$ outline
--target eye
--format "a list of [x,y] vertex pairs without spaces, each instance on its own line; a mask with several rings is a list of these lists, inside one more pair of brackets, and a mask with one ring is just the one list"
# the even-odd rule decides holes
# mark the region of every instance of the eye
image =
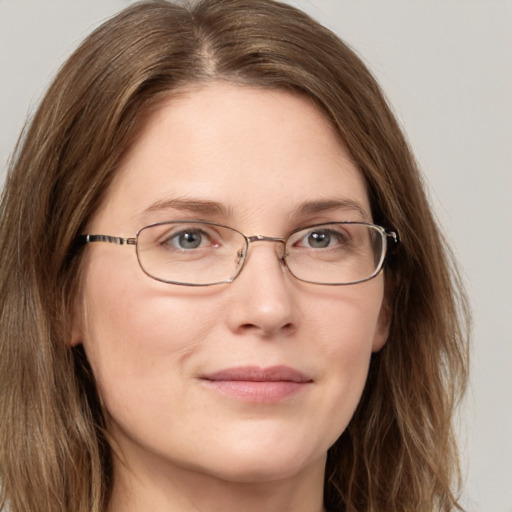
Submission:
[[349,238],[347,233],[344,233],[341,229],[325,228],[319,228],[315,229],[310,229],[300,233],[301,235],[299,239],[294,244],[294,246],[316,249],[335,248],[343,245],[347,243]]
[[192,231],[186,232],[181,233],[173,238],[176,242],[180,248],[187,249],[194,249],[202,245],[204,238],[204,234],[197,231]]
[[185,250],[185,251],[208,247],[214,247],[218,246],[218,243],[214,242],[211,236],[204,230],[195,228],[190,228],[186,229],[183,229],[177,232],[170,233],[161,238],[159,244],[164,247],[171,249]]
[[307,242],[310,247],[317,248],[324,248],[329,246],[331,242],[331,234],[325,231],[320,232],[316,231],[311,233],[307,237]]

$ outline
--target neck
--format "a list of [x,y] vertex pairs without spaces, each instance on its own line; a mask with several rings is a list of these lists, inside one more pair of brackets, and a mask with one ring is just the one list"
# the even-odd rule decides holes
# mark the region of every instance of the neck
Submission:
[[114,483],[111,500],[108,507],[108,512],[222,512],[230,511],[259,512],[324,512],[323,499],[324,459],[316,461],[300,472],[280,479],[270,479],[260,478],[253,481],[232,481],[198,471],[172,466],[164,468],[145,468],[138,466],[136,471],[116,458],[114,462]]

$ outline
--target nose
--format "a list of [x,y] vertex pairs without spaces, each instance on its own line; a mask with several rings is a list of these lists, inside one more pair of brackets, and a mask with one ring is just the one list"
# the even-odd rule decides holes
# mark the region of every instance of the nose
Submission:
[[242,271],[229,287],[231,298],[228,314],[228,323],[231,330],[237,333],[251,333],[264,337],[287,336],[294,332],[298,325],[297,297],[293,289],[294,285],[292,276],[287,272],[281,257],[283,248],[278,239],[253,238],[250,242],[257,241],[262,243],[250,244],[250,249]]

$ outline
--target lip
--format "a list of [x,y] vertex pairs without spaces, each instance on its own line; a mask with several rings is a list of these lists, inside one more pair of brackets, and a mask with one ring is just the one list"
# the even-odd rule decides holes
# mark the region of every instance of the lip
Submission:
[[240,400],[258,403],[268,403],[277,402],[296,395],[310,386],[314,382],[311,378],[296,369],[286,366],[275,366],[263,368],[256,366],[244,366],[225,369],[202,376],[201,379],[207,387],[221,394],[230,396]]

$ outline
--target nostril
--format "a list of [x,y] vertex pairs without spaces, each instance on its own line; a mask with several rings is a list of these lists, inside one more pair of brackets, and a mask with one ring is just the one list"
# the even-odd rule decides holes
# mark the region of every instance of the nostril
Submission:
[[252,331],[261,333],[262,336],[270,338],[274,336],[279,333],[286,336],[294,332],[295,328],[293,323],[289,322],[279,327],[269,325],[265,326],[259,326],[256,324],[250,323],[246,323],[239,326],[238,331],[240,333],[247,333]]
[[288,333],[294,330],[294,325],[292,323],[288,323],[282,327],[282,330]]

